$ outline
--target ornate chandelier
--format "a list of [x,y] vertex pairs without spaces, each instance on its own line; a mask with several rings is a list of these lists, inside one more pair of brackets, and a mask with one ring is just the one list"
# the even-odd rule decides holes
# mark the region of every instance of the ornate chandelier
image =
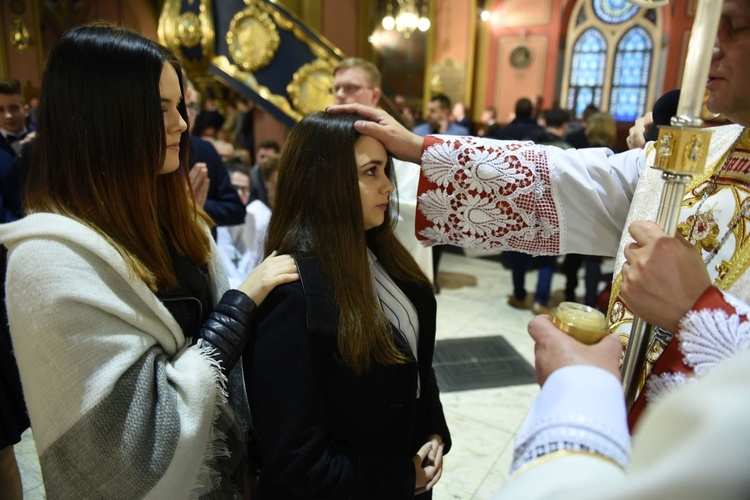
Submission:
[[429,30],[431,24],[427,14],[427,5],[429,0],[397,0],[398,9],[395,18],[393,14],[393,2],[389,0],[387,4],[387,12],[381,23],[383,28],[388,31],[395,29],[406,38],[409,38],[413,32],[417,29],[423,32]]

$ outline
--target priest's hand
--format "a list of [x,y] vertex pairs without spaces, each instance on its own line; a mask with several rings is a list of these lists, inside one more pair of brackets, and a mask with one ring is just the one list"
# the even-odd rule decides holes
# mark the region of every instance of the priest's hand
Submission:
[[643,116],[635,120],[634,125],[629,130],[629,134],[627,138],[627,144],[629,149],[641,148],[645,147],[646,141],[645,135],[647,130],[653,123],[653,115],[650,111]]
[[420,163],[422,151],[423,138],[409,131],[394,118],[384,111],[379,109],[358,104],[332,105],[325,109],[329,113],[355,113],[366,119],[355,123],[355,129],[360,133],[374,138],[383,144],[386,149],[398,159],[414,163]]
[[626,261],[623,265],[622,272],[621,296],[634,313],[652,325],[656,325],[673,333],[677,331],[679,322],[712,283],[699,252],[682,237],[670,237],[654,222],[637,221],[630,224],[629,231],[635,242],[627,246],[624,253]]
[[535,342],[535,365],[537,380],[541,387],[547,379],[555,370],[568,366],[577,365],[588,365],[598,367],[610,372],[620,380],[620,362],[622,351],[622,345],[614,335],[607,335],[596,344],[590,346],[581,343],[558,329],[551,323],[546,315],[540,315],[531,320],[528,326],[529,333]]

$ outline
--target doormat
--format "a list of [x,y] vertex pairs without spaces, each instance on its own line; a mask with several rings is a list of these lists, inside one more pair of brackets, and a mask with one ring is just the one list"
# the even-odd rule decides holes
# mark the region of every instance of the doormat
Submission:
[[442,392],[448,392],[489,388],[536,383],[535,369],[501,336],[472,338],[442,340],[437,342],[434,355],[433,364],[438,385]]

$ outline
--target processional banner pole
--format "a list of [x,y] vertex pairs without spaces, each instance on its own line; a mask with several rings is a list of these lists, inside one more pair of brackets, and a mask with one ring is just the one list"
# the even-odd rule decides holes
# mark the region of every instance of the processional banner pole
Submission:
[[[723,0],[699,0],[689,44],[676,116],[671,117],[671,127],[661,127],[656,147],[656,160],[653,168],[661,170],[664,185],[660,200],[656,221],[668,235],[675,236],[685,190],[693,174],[704,171],[711,133],[701,129],[703,122],[700,116],[714,43],[717,33]],[[649,348],[653,340],[653,328],[640,317],[635,317],[633,323],[622,367],[622,379],[627,407],[629,411],[640,392]],[[642,0],[629,0],[642,7],[649,3]]]

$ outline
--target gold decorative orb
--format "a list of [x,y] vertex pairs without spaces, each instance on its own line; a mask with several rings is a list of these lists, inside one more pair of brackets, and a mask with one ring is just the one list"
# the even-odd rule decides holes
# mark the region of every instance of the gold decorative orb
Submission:
[[196,46],[201,43],[202,34],[201,23],[198,15],[192,12],[184,12],[177,20],[177,38],[181,45],[190,48]]
[[302,66],[293,76],[292,80],[287,87],[287,92],[295,109],[305,115],[315,111],[323,110],[328,106],[334,104],[334,99],[332,91],[333,85],[333,72],[335,65],[331,60],[323,59],[317,59]]
[[234,62],[245,71],[254,72],[268,65],[273,59],[280,44],[280,37],[276,25],[268,11],[258,3],[253,3],[235,15],[231,22],[226,36],[226,40],[229,47],[229,53]]

